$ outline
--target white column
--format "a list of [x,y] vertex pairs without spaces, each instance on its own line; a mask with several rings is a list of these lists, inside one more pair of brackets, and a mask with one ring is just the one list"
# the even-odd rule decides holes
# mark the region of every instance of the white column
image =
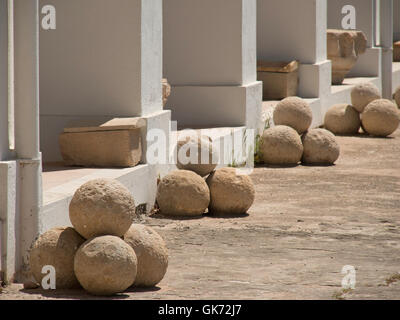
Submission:
[[382,97],[388,99],[392,99],[392,78],[393,56],[393,0],[381,0],[380,3],[380,45],[382,49]]
[[58,136],[68,122],[75,119],[90,118],[107,119],[114,117],[147,117],[162,111],[162,0],[40,0],[40,6],[51,4],[56,8],[57,22],[55,30],[40,30],[40,47],[41,143],[44,162],[62,161],[58,145]]
[[23,279],[28,262],[29,250],[40,229],[41,183],[41,164],[39,146],[39,97],[38,64],[39,35],[38,4],[38,0],[14,0],[14,24],[15,50],[14,54],[15,72],[15,135],[16,151],[19,164],[17,171],[19,181],[17,194],[18,198],[18,213],[17,218],[19,241],[17,256],[18,269],[22,272],[18,275],[18,279]]
[[[257,16],[258,34],[258,59],[270,61],[286,61],[297,60],[300,62],[298,95],[304,98],[322,98],[330,93],[330,76],[331,64],[327,57],[326,31],[327,21],[327,5],[326,0],[258,0],[258,12]],[[315,115],[316,118],[320,116]]]
[[240,126],[245,125],[251,128],[255,128],[261,111],[261,84],[256,79],[256,0],[164,0],[163,10],[164,28],[164,75],[172,85],[172,94],[166,106],[172,110],[172,118],[178,121],[179,126],[207,127],[218,126]]

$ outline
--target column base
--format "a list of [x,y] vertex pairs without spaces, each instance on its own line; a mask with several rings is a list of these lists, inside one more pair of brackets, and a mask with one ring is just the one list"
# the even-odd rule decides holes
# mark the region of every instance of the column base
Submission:
[[262,95],[262,83],[257,81],[251,84],[242,86],[173,86],[171,95],[167,103],[167,108],[172,111],[172,119],[178,121],[178,127],[182,126],[195,128],[226,127],[233,127],[244,126],[255,129],[260,127],[259,121],[261,113]]

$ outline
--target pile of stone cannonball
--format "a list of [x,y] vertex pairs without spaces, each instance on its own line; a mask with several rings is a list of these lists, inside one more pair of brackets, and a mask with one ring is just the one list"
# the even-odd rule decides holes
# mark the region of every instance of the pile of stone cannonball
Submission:
[[332,165],[338,159],[340,152],[340,148],[334,135],[330,132],[324,129],[310,129],[312,121],[312,111],[308,103],[304,100],[298,97],[288,97],[278,103],[273,113],[274,127],[266,129],[261,137],[260,146],[260,158],[266,165],[291,166],[296,165],[300,162],[312,165]]
[[132,223],[136,216],[134,200],[128,189],[116,180],[106,179],[98,179],[87,182],[77,189],[71,201],[69,209],[70,219],[73,227],[54,228],[41,235],[34,243],[30,253],[30,267],[36,282],[40,284],[47,273],[42,273],[44,266],[51,266],[55,268],[56,289],[69,289],[81,286],[90,293],[96,295],[111,295],[123,292],[131,286],[144,287],[153,287],[163,279],[168,267],[168,251],[164,241],[158,233],[148,226]]
[[[192,136],[178,139],[177,148],[177,152],[178,156],[177,163],[178,170],[169,173],[159,182],[157,193],[157,203],[161,214],[165,216],[184,217],[198,217],[203,215],[207,212],[212,215],[225,216],[232,216],[245,214],[252,205],[255,197],[255,191],[253,183],[249,176],[243,174],[238,170],[234,168],[224,168],[216,169],[219,156],[217,150],[213,150],[211,139],[207,137]],[[183,164],[179,156],[180,153],[187,154],[189,159],[189,152],[195,152],[195,162],[191,157],[188,163]],[[201,154],[210,156],[205,161],[201,161]]]
[[[331,107],[327,112],[325,116],[324,123],[325,128],[335,134],[346,135],[353,135],[359,133],[360,126],[365,133],[374,136],[385,137],[390,135],[398,128],[400,121],[400,114],[398,108],[394,102],[386,99],[382,99],[379,90],[374,84],[368,83],[357,84],[352,90],[351,95],[352,104],[338,104]],[[394,98],[399,105],[400,102],[400,88],[397,88]]]

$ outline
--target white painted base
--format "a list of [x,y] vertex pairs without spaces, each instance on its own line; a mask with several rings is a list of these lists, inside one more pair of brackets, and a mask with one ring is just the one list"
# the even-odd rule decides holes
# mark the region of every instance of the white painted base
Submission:
[[10,161],[8,162],[0,162],[0,268],[2,281],[9,283],[13,281],[16,275],[17,267],[16,255],[18,242],[16,230],[16,218],[17,176],[17,165],[16,161]]
[[172,111],[172,119],[178,121],[178,126],[195,127],[236,127],[245,125],[249,128],[256,128],[259,115],[261,111],[262,89],[262,82],[255,82],[251,84],[243,86],[174,86],[170,97],[167,103],[167,108]]
[[347,76],[348,77],[378,77],[380,74],[381,59],[382,49],[380,48],[374,47],[372,48],[368,48],[364,54],[360,55],[355,66],[351,70]]
[[393,62],[393,66],[392,85],[393,93],[394,93],[396,89],[400,86],[400,62]]

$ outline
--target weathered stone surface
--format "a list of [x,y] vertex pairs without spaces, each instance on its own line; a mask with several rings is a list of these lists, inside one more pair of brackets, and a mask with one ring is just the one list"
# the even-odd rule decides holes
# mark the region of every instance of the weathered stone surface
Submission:
[[179,171],[174,171],[165,176],[158,185],[157,196],[157,202],[163,215],[180,216],[199,216],[203,214],[210,203],[210,191],[204,179],[194,172],[186,170],[177,170]]
[[69,207],[69,215],[72,224],[79,233],[87,239],[97,236],[108,235],[123,236],[131,225],[136,215],[134,199],[127,188],[118,181],[109,179],[95,179],[84,184],[76,190]]
[[303,146],[299,134],[293,129],[287,126],[279,125],[265,130],[261,138],[260,147],[261,159],[264,163],[272,165],[296,165],[300,160],[303,153]]
[[304,154],[303,152],[302,162],[308,164],[316,164],[329,165],[333,164],[338,158],[340,154],[340,147],[336,140],[335,136],[329,131],[324,129],[314,129],[310,130],[302,136],[302,140],[304,148]]
[[400,116],[399,111],[397,107],[394,103],[389,100],[385,99],[378,99],[368,104],[361,116],[361,120],[364,128],[366,132],[372,135],[385,137],[391,134],[398,128],[400,121]]
[[63,133],[59,136],[60,151],[66,165],[72,165],[90,167],[131,167],[135,166],[140,162],[142,153],[140,128],[132,130],[100,131],[87,132]]
[[219,156],[218,151],[213,148],[212,143],[208,137],[201,137],[197,135],[192,135],[190,136],[186,136],[178,137],[178,140],[175,152],[175,155],[177,155],[177,167],[180,169],[193,171],[201,176],[205,176],[211,173],[215,169],[217,165],[219,160]]
[[357,134],[359,131],[361,123],[359,114],[354,108],[354,107],[348,104],[336,104],[331,107],[327,112],[324,119],[324,124],[325,128],[335,134],[346,135]]
[[237,174],[237,170],[234,168],[223,168],[215,171],[206,179],[210,190],[211,199],[209,208],[210,214],[221,215],[234,215],[243,214],[247,212],[253,203],[255,198],[255,191],[253,183],[249,176]]
[[312,122],[312,111],[308,103],[304,100],[298,97],[288,97],[279,102],[276,107],[273,114],[273,118],[275,125],[283,125],[288,126],[296,130],[300,134],[308,130]]
[[130,245],[134,250],[136,254],[138,264],[137,265],[137,274],[134,285],[140,287],[151,287],[156,285],[163,279],[168,267],[168,250],[162,237],[152,228],[141,224],[133,224],[124,236],[124,241]]
[[334,29],[328,29],[327,34],[327,47],[328,59],[332,61],[332,84],[338,85],[342,83],[345,77],[357,61],[359,55],[363,54],[366,51],[367,41],[365,34],[361,31],[340,30]]
[[72,228],[53,228],[40,236],[35,242],[30,253],[30,267],[33,275],[36,281],[41,284],[43,277],[47,275],[42,273],[42,268],[45,266],[50,265],[54,267],[56,272],[56,288],[61,289],[80,287],[74,273],[74,257],[76,252],[85,240]]
[[299,64],[298,61],[285,62],[265,61],[260,60],[257,64],[257,80],[263,82],[263,100],[275,100],[297,95],[298,85],[298,68]]
[[113,236],[103,236],[88,240],[80,247],[75,256],[74,265],[75,274],[79,282],[85,290],[94,295],[111,295],[123,292],[133,284],[137,273],[137,259],[134,250],[125,242],[121,238]]
[[357,85],[352,89],[351,94],[351,98],[353,107],[360,113],[362,113],[367,105],[371,102],[375,100],[380,99],[381,97],[379,90],[377,86],[373,84],[368,82],[369,83],[361,83]]
[[171,87],[166,78],[163,78],[162,80],[163,98],[163,106],[165,106],[169,96],[170,96],[171,92]]

